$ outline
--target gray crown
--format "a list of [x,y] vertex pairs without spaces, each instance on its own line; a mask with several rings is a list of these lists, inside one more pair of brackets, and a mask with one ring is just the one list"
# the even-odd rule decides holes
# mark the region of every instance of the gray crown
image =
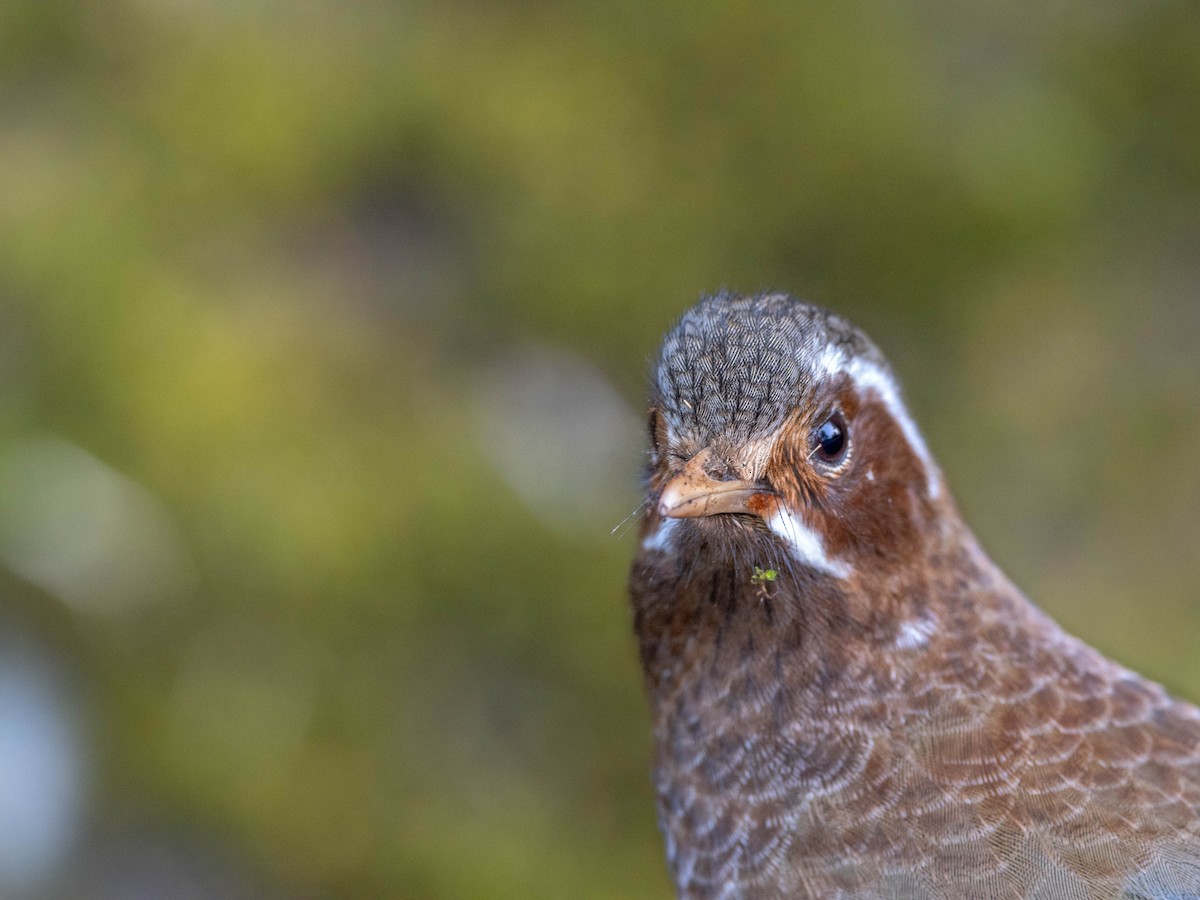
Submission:
[[891,373],[884,357],[871,341],[848,321],[822,308],[780,293],[740,296],[723,292],[705,297],[685,313],[664,338],[655,370],[654,401],[671,423],[703,443],[720,436],[726,439],[743,440],[766,434],[776,429],[817,377],[823,353],[833,346],[849,359],[863,358]]

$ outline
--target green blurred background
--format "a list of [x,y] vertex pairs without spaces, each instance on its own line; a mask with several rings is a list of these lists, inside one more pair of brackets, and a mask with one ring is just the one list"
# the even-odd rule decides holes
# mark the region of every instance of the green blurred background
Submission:
[[649,785],[649,733],[623,585],[635,529],[613,530],[637,504],[646,366],[662,330],[704,290],[782,288],[837,309],[864,325],[891,357],[966,514],[1001,565],[1069,629],[1194,699],[1200,686],[1200,9],[1190,0],[1070,0],[1034,5],[926,3],[554,3],[7,0],[0,15],[0,896],[23,898],[669,897]]

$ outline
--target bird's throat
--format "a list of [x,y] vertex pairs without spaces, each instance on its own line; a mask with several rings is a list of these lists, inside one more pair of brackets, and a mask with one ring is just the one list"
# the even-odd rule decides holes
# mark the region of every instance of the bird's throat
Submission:
[[636,563],[630,576],[636,629],[646,682],[655,705],[682,701],[681,692],[714,697],[726,693],[735,696],[748,687],[752,692],[757,678],[769,678],[776,667],[785,666],[798,683],[818,684],[829,680],[842,665],[842,654],[828,648],[839,645],[830,632],[862,630],[846,617],[845,598],[836,580],[768,559],[756,564],[750,556],[744,561],[682,571],[669,559],[656,554]]

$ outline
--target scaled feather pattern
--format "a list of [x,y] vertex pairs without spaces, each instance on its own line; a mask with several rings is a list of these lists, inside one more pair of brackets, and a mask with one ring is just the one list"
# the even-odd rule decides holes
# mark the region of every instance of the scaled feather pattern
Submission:
[[652,373],[646,515],[630,579],[636,631],[654,722],[658,814],[675,889],[686,898],[1051,898],[1200,899],[1200,711],[1068,635],[1028,600],[985,555],[963,520],[902,399],[894,374],[875,345],[847,320],[784,295],[717,295],[704,298],[668,332]]

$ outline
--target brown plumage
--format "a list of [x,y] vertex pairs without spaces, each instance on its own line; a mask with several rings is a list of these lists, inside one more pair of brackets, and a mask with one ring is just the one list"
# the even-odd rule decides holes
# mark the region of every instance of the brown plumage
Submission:
[[1200,712],[1070,636],[1029,602],[985,556],[961,517],[906,410],[888,365],[871,342],[844,319],[781,295],[750,297],[719,295],[701,300],[667,335],[653,375],[647,517],[630,578],[636,627],[654,718],[659,818],[677,891],[684,897],[943,898],[1200,898]]

